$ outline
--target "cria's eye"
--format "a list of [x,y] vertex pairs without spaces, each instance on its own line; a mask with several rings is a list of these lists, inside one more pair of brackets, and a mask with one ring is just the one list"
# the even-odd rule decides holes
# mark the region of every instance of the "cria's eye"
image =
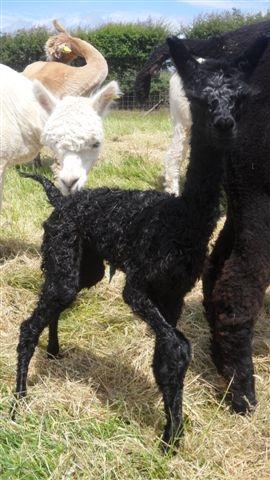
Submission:
[[96,142],[91,146],[94,148],[98,148],[100,146],[100,142]]

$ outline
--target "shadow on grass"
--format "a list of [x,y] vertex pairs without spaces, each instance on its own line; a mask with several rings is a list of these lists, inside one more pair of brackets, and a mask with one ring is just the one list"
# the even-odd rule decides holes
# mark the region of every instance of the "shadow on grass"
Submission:
[[[64,353],[63,359],[51,360],[46,360],[44,351],[38,354],[36,365],[38,376],[44,377],[48,375],[63,384],[67,378],[75,382],[83,382],[86,386],[90,383],[100,401],[105,405],[109,405],[111,409],[124,417],[131,417],[141,425],[155,427],[158,435],[160,433],[164,420],[156,406],[157,401],[161,396],[155,383],[150,381],[149,376],[132,366],[128,353],[116,359],[114,353],[107,355],[99,355],[90,349],[84,349],[77,346]],[[224,394],[224,386],[221,382],[221,378],[217,373],[210,356],[209,341],[209,334],[207,325],[202,325],[203,335],[197,336],[196,329],[192,330],[193,325],[183,321],[183,329],[192,343],[197,345],[193,361],[190,366],[192,373],[211,385],[216,392],[216,396],[221,399]],[[266,332],[270,337],[270,328],[265,330],[267,318],[263,318],[257,325],[254,341],[254,357],[265,354],[265,345],[263,346],[262,338]],[[201,309],[200,302],[192,301],[189,307],[196,310]],[[39,377],[35,376],[30,379],[29,385],[37,382]]]
[[[64,388],[65,381],[81,382],[86,386],[90,385],[97,397],[103,405],[108,405],[115,412],[128,422],[132,419],[142,426],[149,426],[154,429],[159,436],[165,421],[161,413],[162,407],[157,408],[157,402],[161,397],[157,387],[148,374],[133,366],[128,352],[115,356],[115,353],[105,354],[99,354],[89,348],[83,348],[77,345],[73,348],[71,339],[69,351],[65,352],[63,358],[54,360],[47,360],[44,350],[36,353],[36,374],[29,379],[29,386],[41,382],[40,378],[49,377],[55,379],[60,388]],[[221,400],[225,390],[211,360],[209,345],[209,332],[207,324],[202,321],[202,309],[200,300],[191,300],[185,307],[183,321],[179,323],[178,328],[183,330],[194,346],[194,358],[190,366],[192,373],[203,380],[201,388],[204,388],[204,381],[213,387],[217,398]],[[263,343],[264,338],[270,338],[270,327],[267,321],[267,313],[270,308],[270,298],[267,294],[265,304],[266,315],[262,315],[257,324],[254,341],[254,356],[265,355],[267,345]],[[191,311],[196,313],[198,317],[188,318]],[[195,324],[200,322],[199,331]],[[185,423],[189,423],[189,419],[185,418]]]
[[39,353],[36,362],[36,366],[37,376],[32,376],[28,386],[35,384],[38,380],[39,376],[43,377],[47,375],[57,380],[58,384],[65,383],[67,379],[76,382],[82,382],[86,385],[90,384],[100,402],[104,405],[109,405],[112,410],[124,418],[131,418],[141,425],[148,426],[156,426],[159,435],[163,419],[155,405],[157,401],[161,397],[155,384],[150,381],[147,375],[136,369],[130,363],[130,358],[126,355],[116,359],[114,354],[104,355],[99,355],[95,353],[90,349],[83,349],[78,346],[64,353],[62,359],[47,360],[44,351]]

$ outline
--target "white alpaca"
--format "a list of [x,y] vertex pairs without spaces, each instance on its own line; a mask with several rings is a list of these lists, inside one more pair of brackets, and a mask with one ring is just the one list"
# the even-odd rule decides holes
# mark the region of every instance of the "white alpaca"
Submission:
[[7,166],[32,161],[43,145],[50,147],[54,154],[59,165],[57,175],[61,191],[65,194],[72,193],[82,188],[87,178],[87,174],[98,158],[103,138],[102,118],[112,101],[118,97],[120,92],[117,82],[113,81],[89,98],[67,96],[61,100],[54,97],[38,80],[33,82],[5,65],[0,65],[1,134],[0,171],[0,210],[3,185],[3,177]]
[[173,128],[173,135],[171,144],[164,159],[165,190],[170,193],[173,193],[179,196],[179,178],[180,164],[181,160],[185,158],[189,145],[191,122],[191,114],[188,100],[187,100],[179,74],[174,72],[170,80],[169,98],[171,119]]
[[[179,184],[180,164],[187,156],[189,148],[190,134],[192,122],[189,102],[185,94],[181,78],[176,71],[172,76],[170,80],[169,95],[170,112],[173,130],[173,135],[171,144],[164,159],[165,191],[179,195],[180,191]],[[202,58],[197,58],[198,63],[202,63],[206,60]]]

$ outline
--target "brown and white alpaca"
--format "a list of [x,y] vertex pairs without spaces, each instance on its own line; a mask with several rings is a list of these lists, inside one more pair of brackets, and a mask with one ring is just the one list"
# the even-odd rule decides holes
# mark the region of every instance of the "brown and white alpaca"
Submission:
[[[48,61],[37,61],[27,66],[22,73],[30,80],[37,79],[49,90],[59,98],[69,95],[76,96],[87,96],[101,86],[108,74],[108,66],[106,61],[102,54],[88,42],[71,36],[58,21],[54,20],[53,25],[60,34],[49,38],[45,45],[45,50]],[[83,57],[87,63],[83,66],[78,67],[67,64],[77,57]]]

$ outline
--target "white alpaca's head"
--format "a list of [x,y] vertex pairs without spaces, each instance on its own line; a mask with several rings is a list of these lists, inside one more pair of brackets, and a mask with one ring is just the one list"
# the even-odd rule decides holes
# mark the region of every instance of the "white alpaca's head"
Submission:
[[48,146],[54,153],[60,166],[57,176],[60,188],[63,194],[75,193],[83,187],[87,179],[87,174],[96,161],[100,152],[103,139],[103,128],[102,119],[112,102],[121,95],[117,82],[113,81],[93,95],[87,98],[67,96],[61,100],[57,99],[38,81],[34,81],[33,84],[34,93],[39,103],[48,113],[49,117],[45,124],[41,138],[43,145]]

